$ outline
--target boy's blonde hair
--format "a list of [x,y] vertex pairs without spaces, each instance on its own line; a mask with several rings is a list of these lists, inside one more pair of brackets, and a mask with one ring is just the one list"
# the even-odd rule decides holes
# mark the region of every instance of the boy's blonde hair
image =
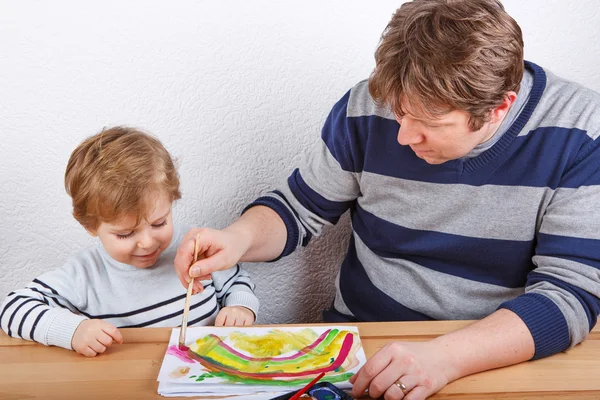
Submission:
[[158,139],[137,129],[126,127],[114,127],[109,129],[105,129],[81,143],[72,153],[65,172],[65,189],[72,199],[74,217],[86,230],[95,231],[101,222],[111,223],[122,217],[135,216],[137,225],[152,212],[158,195],[165,194],[173,201],[181,198],[178,175],[171,156]]
[[375,55],[376,66],[369,80],[369,91],[378,104],[389,106],[399,117],[405,114],[402,103],[408,105],[418,113],[431,118],[435,118],[454,110],[462,110],[470,114],[469,127],[473,130],[479,130],[489,119],[489,111],[501,104],[507,92],[512,91],[518,92],[524,69],[522,32],[516,21],[506,13],[499,0],[416,0],[403,4],[396,12],[384,31]]

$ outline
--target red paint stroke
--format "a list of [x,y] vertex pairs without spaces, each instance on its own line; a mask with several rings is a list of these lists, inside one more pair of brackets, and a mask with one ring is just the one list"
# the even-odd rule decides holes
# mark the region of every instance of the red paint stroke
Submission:
[[[273,378],[281,378],[302,377],[317,374],[321,372],[328,372],[333,371],[342,365],[351,350],[353,342],[353,333],[347,333],[343,341],[337,357],[331,364],[326,367],[308,371],[290,373],[250,373],[214,364],[198,354],[190,351],[188,355],[201,364],[211,370],[215,370],[222,371],[231,375],[242,377],[250,377],[255,379],[270,380]],[[267,361],[274,360],[272,359],[267,359]]]
[[187,363],[194,363],[194,360],[189,357],[188,352],[189,348],[185,350],[181,350],[177,345],[171,345],[173,346],[169,346],[167,350],[167,354],[170,354]]

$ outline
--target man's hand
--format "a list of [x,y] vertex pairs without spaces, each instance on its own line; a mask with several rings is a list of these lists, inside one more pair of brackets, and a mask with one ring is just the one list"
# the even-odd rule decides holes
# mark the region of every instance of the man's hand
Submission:
[[254,313],[249,309],[245,307],[241,306],[229,306],[221,309],[217,316],[215,323],[215,326],[242,326],[251,325],[254,323],[255,317]]
[[[461,329],[438,337],[427,342],[397,342],[389,343],[376,353],[350,380],[353,385],[353,395],[357,397],[363,394],[368,387],[370,397],[376,398],[383,395],[387,399],[423,400],[440,390],[448,383],[465,376],[479,372],[515,364],[531,359],[535,352],[535,345],[532,335],[527,326],[517,314],[506,309],[500,309],[485,318]],[[398,379],[406,388],[404,394],[397,383]]]
[[[449,377],[456,374],[450,370],[450,364],[444,360],[444,352],[433,342],[392,342],[387,344],[372,357],[367,362],[349,381],[353,384],[352,395],[357,398],[361,396],[368,387],[368,395],[373,398],[383,397],[387,400],[394,399],[423,400],[440,390],[450,381]],[[406,388],[404,392],[397,383],[399,380]]]
[[102,353],[115,342],[122,343],[123,339],[118,329],[114,326],[102,320],[96,319],[89,319],[81,322],[77,328],[72,338],[71,347],[78,353],[88,357],[94,357],[98,354]]
[[[178,250],[174,263],[175,269],[183,286],[187,288],[190,277],[199,278],[194,280],[193,293],[195,294],[200,292],[204,289],[201,280],[211,279],[210,274],[215,271],[222,270],[233,267],[240,259],[244,254],[248,246],[244,244],[242,237],[234,230],[216,230],[205,228],[197,228],[189,231],[185,236]],[[193,260],[194,244],[198,234],[198,252],[200,259],[195,264],[190,267]]]

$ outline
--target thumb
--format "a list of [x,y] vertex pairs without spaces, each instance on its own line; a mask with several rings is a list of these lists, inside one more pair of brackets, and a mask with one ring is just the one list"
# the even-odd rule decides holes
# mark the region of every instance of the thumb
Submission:
[[229,268],[226,264],[223,254],[220,252],[209,257],[202,259],[198,261],[190,267],[189,274],[190,276],[195,278],[200,277],[205,278],[209,275],[216,271],[223,270]]

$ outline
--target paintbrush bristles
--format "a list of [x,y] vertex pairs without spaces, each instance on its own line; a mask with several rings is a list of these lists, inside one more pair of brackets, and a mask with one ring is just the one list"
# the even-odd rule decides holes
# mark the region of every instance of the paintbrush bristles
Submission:
[[[189,311],[190,299],[192,294],[194,282],[194,278],[192,277],[189,282],[187,292],[184,308],[182,322],[180,331],[178,347],[182,350],[186,349],[185,343],[188,318]],[[193,258],[192,265],[197,261],[199,248],[198,247],[199,235],[198,233],[194,242],[194,253]]]

